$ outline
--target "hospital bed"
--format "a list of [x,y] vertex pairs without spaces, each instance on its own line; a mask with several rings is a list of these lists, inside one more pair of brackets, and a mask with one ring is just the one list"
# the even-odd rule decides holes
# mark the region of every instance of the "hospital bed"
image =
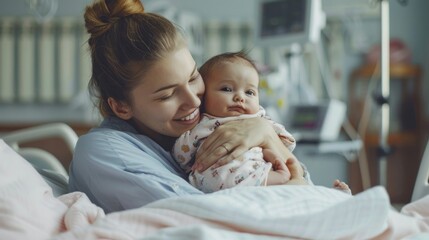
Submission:
[[[252,239],[335,239],[339,238],[356,239],[366,239],[370,238],[389,239],[389,234],[401,232],[387,220],[392,214],[388,195],[383,187],[375,187],[353,196],[321,186],[309,187],[296,186],[263,188],[259,187],[229,189],[209,195],[183,197],[161,200],[141,208],[105,215],[101,209],[90,202],[85,194],[77,192],[67,193],[67,171],[53,155],[41,149],[22,147],[25,142],[52,137],[60,137],[73,152],[78,136],[67,124],[58,123],[38,126],[13,132],[3,136],[0,140],[0,203],[0,239],[89,239],[101,238],[116,239],[172,239]],[[418,239],[429,235],[420,231],[429,231],[429,213],[425,210],[429,204],[429,188],[428,184],[429,170],[429,143],[421,162],[413,193],[411,207],[405,206],[406,222],[400,217],[396,222],[401,222],[401,229],[409,223],[411,228],[420,225],[420,229],[402,232],[401,237],[407,236],[411,239]],[[420,219],[412,218],[417,212],[426,220],[425,224],[419,223]],[[396,230],[389,232],[388,227]]]
[[76,144],[78,137],[71,127],[63,123],[53,123],[51,124],[47,124],[15,131],[6,135],[3,140],[16,151],[36,167],[40,169],[46,169],[63,175],[68,176],[67,170],[64,167],[56,157],[47,151],[38,148],[22,147],[22,144],[39,140],[56,137],[61,139],[72,153]]
[[52,123],[18,130],[8,134],[2,138],[10,147],[30,163],[33,165],[33,166],[52,188],[54,195],[58,196],[68,192],[68,172],[60,161],[51,153],[43,149],[31,147],[23,147],[24,144],[33,142],[39,140],[54,138],[57,138],[64,142],[66,147],[72,154],[78,138],[78,137],[74,130],[66,124],[62,123]]

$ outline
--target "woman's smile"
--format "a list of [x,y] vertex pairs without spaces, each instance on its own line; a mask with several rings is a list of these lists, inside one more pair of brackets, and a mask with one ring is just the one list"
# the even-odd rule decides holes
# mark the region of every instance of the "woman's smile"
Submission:
[[195,122],[199,120],[199,108],[196,108],[192,113],[186,116],[179,119],[179,121],[183,122],[184,123],[190,124]]

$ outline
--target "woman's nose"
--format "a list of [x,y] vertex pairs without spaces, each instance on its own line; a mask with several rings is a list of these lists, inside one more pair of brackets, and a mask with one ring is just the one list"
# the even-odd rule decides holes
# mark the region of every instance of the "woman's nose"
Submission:
[[188,88],[188,91],[186,91],[186,98],[185,100],[187,105],[191,106],[192,107],[196,107],[200,106],[201,102],[199,91],[196,90],[198,89]]
[[192,92],[191,91],[188,95],[187,101],[188,105],[192,106],[193,107],[198,107],[201,103],[201,101],[199,97],[196,93]]

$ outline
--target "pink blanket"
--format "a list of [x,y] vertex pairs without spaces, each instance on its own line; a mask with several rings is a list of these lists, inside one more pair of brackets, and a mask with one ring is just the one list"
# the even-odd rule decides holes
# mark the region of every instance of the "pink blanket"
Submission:
[[417,236],[429,232],[429,196],[404,207],[400,214],[390,207],[388,195],[383,187],[375,187],[354,196],[350,196],[330,188],[310,186],[286,186],[235,188],[200,196],[191,196],[161,200],[144,207],[105,215],[101,209],[90,202],[84,193],[75,192],[55,198],[51,189],[30,165],[0,140],[0,239],[216,239],[220,238],[235,239],[296,239],[300,238],[317,239],[392,239]]

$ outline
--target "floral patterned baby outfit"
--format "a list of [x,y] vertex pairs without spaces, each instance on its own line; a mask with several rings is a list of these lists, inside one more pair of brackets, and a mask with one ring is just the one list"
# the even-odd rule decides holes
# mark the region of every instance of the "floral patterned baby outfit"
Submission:
[[219,126],[230,121],[258,117],[263,117],[271,121],[276,132],[280,137],[283,142],[291,151],[295,148],[296,144],[295,140],[289,132],[280,124],[274,122],[267,117],[264,109],[261,107],[257,114],[244,114],[240,116],[218,118],[207,114],[203,114],[201,121],[192,129],[181,135],[177,140],[173,148],[172,153],[174,157],[180,165],[189,175],[189,180],[191,184],[202,191],[207,193],[237,186],[255,186],[266,185],[268,174],[272,167],[272,164],[264,160],[261,147],[253,147],[238,158],[222,166],[215,168],[210,168],[200,173],[196,171],[191,171],[191,168],[194,163],[195,154],[205,139]]

